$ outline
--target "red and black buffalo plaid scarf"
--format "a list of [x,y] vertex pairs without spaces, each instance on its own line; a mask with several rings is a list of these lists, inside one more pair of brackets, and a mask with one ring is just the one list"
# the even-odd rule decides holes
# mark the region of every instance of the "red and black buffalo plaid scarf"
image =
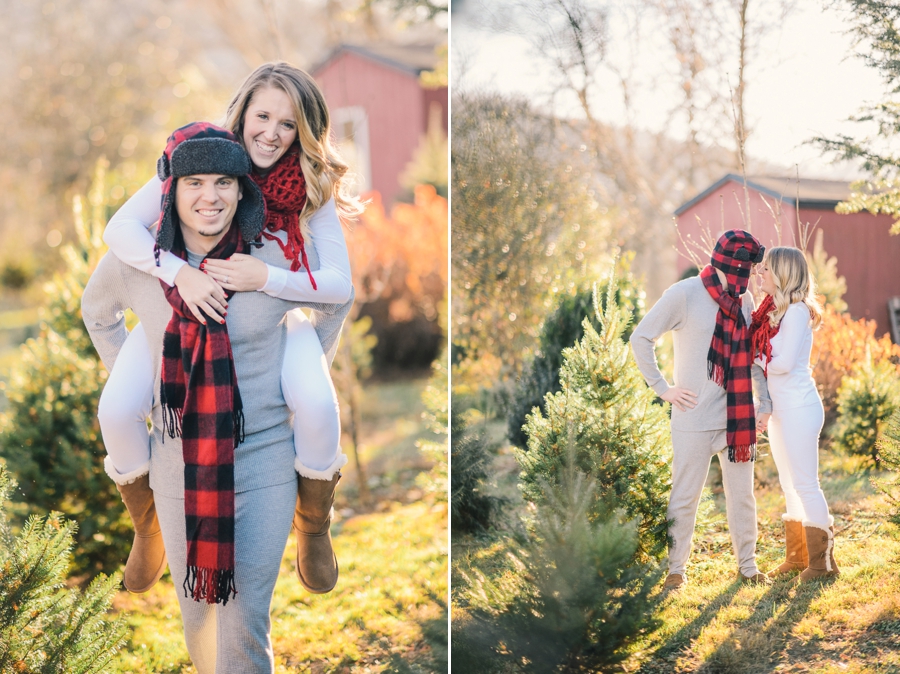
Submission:
[[[250,177],[260,188],[265,198],[267,215],[262,235],[268,239],[276,241],[291,264],[291,272],[299,271],[301,264],[306,269],[313,289],[318,289],[309,267],[304,240],[299,224],[299,216],[305,205],[307,198],[305,178],[300,165],[299,156],[299,146],[295,145],[284,155],[264,177],[252,172]],[[279,238],[268,232],[286,231],[287,243],[283,243]]]
[[[707,357],[708,377],[726,390],[727,413],[727,440],[729,460],[733,462],[753,461],[756,457],[755,411],[753,406],[751,373],[752,357],[749,330],[742,311],[742,296],[747,290],[752,264],[761,258],[761,247],[758,241],[748,233],[741,230],[729,230],[718,240],[712,255],[711,264],[701,271],[700,276],[706,289],[719,306],[715,328]],[[727,291],[723,288],[714,267],[724,272],[728,285]]]
[[768,294],[758,308],[753,312],[750,329],[751,343],[751,355],[754,360],[759,355],[765,362],[764,371],[767,377],[767,367],[772,358],[772,348],[771,339],[779,333],[780,323],[772,328],[769,316],[775,309],[774,298]]
[[[235,561],[234,542],[235,521],[234,456],[235,448],[243,439],[243,413],[230,340],[226,325],[210,320],[205,326],[197,320],[182,299],[177,288],[161,282],[174,313],[164,334],[160,396],[163,412],[163,435],[181,436],[184,461],[186,534],[187,542],[187,573],[184,585],[185,594],[197,601],[224,604],[237,593],[234,582]],[[206,258],[225,259],[236,253],[244,253],[250,248],[242,237],[237,223],[233,223],[224,237]],[[186,260],[187,255],[179,229],[171,252]],[[234,293],[226,291],[228,298]]]

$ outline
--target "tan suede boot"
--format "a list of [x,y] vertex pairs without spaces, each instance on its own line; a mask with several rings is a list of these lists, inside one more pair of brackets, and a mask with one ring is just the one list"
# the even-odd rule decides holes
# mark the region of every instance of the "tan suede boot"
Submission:
[[134,542],[126,563],[123,583],[128,592],[141,593],[148,591],[160,578],[166,569],[167,558],[155,506],[154,495],[149,485],[149,473],[134,478],[132,474],[124,475],[117,473],[107,458],[107,472],[113,479],[132,520],[135,532]]
[[809,564],[809,559],[804,528],[800,520],[789,519],[783,515],[783,520],[785,529],[786,549],[785,561],[767,574],[773,578],[792,571],[803,571]]
[[809,564],[799,577],[802,582],[817,578],[832,577],[839,575],[840,571],[835,561],[833,552],[834,538],[833,517],[830,524],[827,528],[807,522],[803,522],[807,541]]
[[306,590],[315,594],[329,593],[335,586],[338,578],[338,564],[332,546],[330,530],[331,514],[336,486],[342,475],[338,471],[331,480],[321,480],[298,476],[298,497],[293,522],[297,546],[296,569],[299,580]]

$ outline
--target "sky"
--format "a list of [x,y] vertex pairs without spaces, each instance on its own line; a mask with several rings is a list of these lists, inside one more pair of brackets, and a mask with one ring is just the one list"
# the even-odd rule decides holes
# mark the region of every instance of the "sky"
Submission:
[[[798,165],[801,177],[852,178],[861,176],[852,165],[836,165],[804,142],[815,135],[832,136],[841,132],[858,136],[863,127],[846,120],[865,104],[882,100],[885,88],[878,74],[853,55],[852,37],[844,33],[847,17],[815,0],[800,0],[781,28],[768,36],[747,72],[746,113],[753,131],[747,142],[747,155],[793,170]],[[481,18],[476,2],[468,0],[459,12],[454,6],[452,30],[451,75],[453,89],[483,89],[525,94],[546,102],[546,84],[553,76],[523,37],[484,30],[476,24]],[[664,86],[649,86],[637,94],[635,125],[641,128],[657,131],[664,126],[664,112],[670,104]],[[638,68],[642,78],[648,81],[660,73],[658,58],[653,52],[653,39],[645,37]],[[605,101],[596,107],[605,120],[614,124],[624,122],[622,109]],[[578,117],[575,103],[557,98],[552,106],[558,116]],[[629,42],[614,34],[615,45]]]

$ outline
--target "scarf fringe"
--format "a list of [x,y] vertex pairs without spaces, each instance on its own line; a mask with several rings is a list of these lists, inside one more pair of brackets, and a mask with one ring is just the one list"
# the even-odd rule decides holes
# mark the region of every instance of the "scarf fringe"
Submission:
[[725,369],[723,365],[719,363],[715,363],[709,360],[707,362],[707,377],[719,386],[724,387],[725,385]]
[[728,448],[728,457],[730,462],[754,462],[757,458],[757,444],[750,444],[752,445],[736,446],[738,447],[730,446]]
[[164,402],[161,403],[162,411],[163,431],[162,436],[163,442],[167,433],[170,438],[182,437],[182,421],[183,409],[178,408],[173,408]]
[[199,568],[195,566],[188,566],[185,580],[183,586],[186,598],[191,598],[195,601],[200,602],[204,600],[209,604],[221,604],[225,606],[228,600],[237,594],[234,581],[234,569],[225,569]]

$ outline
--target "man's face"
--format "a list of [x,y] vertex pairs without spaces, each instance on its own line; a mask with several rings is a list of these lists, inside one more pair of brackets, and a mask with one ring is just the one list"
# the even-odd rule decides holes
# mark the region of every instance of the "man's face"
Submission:
[[198,247],[210,250],[221,238],[230,226],[242,193],[239,180],[233,176],[209,174],[202,174],[177,178],[175,204],[185,241],[190,249],[190,241],[205,244]]

